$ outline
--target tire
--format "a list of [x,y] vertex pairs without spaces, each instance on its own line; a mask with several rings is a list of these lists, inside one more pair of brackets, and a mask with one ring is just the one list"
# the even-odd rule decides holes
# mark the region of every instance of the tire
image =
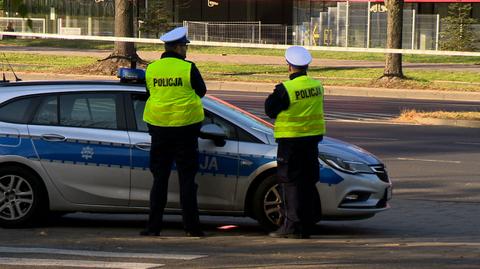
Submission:
[[47,216],[48,202],[46,192],[39,178],[34,174],[23,168],[12,166],[0,168],[0,227],[9,228],[14,228],[27,227],[39,224],[44,217]]
[[[266,231],[272,231],[278,229],[283,222],[283,216],[281,209],[282,198],[280,193],[276,175],[272,175],[265,178],[258,186],[254,194],[253,199],[252,207],[253,216]],[[321,220],[320,200],[317,194],[315,201],[315,211],[316,213],[314,217],[315,223]]]
[[270,231],[277,229],[281,225],[283,221],[283,216],[281,212],[281,207],[282,199],[280,193],[278,189],[277,178],[274,174],[265,178],[258,186],[254,193],[252,207],[253,205],[253,213],[254,217],[265,230]]

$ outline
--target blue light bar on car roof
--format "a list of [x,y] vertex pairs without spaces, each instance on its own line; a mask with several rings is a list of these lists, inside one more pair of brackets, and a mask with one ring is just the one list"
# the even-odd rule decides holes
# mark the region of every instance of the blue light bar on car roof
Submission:
[[121,83],[122,82],[134,82],[141,83],[145,82],[145,70],[141,69],[125,68],[119,68],[117,73],[117,77],[120,78]]

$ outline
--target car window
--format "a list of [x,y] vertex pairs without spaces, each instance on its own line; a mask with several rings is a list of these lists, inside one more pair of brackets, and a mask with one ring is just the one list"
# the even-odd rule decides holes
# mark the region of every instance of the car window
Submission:
[[205,118],[202,124],[203,125],[210,124],[214,124],[218,126],[223,129],[225,133],[228,140],[238,140],[237,130],[236,126],[222,118],[208,111],[205,111]]
[[110,129],[117,129],[117,95],[115,94],[101,93],[103,94],[69,94],[60,96],[60,125],[65,126]]
[[32,122],[32,124],[46,125],[58,125],[58,115],[57,96],[48,96],[43,99],[40,104],[35,115],[34,116]]
[[[206,110],[205,111],[205,118],[202,125],[209,124],[215,124],[222,128],[225,132],[228,140],[238,140],[246,142],[259,142],[249,134],[228,121]],[[148,132],[147,124],[143,120],[143,114],[146,102],[146,95],[133,94],[132,97],[133,107],[135,116],[136,128],[139,131],[144,132]]]
[[30,98],[24,98],[10,102],[0,107],[0,121],[8,122],[13,123],[27,123],[28,119],[28,109],[30,109],[35,99],[34,97]]
[[148,132],[148,128],[146,122],[143,121],[143,114],[146,102],[146,95],[140,95],[134,94],[136,95],[132,95],[132,99],[134,112],[135,115],[136,129],[141,132]]

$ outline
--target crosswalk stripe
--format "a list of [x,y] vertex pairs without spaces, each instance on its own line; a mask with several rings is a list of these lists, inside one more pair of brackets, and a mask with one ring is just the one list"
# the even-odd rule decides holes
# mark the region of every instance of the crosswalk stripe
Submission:
[[157,259],[164,259],[187,260],[191,260],[206,257],[206,255],[185,255],[179,254],[145,253],[139,253],[117,252],[94,251],[82,250],[56,249],[48,248],[34,248],[12,247],[0,247],[0,253],[33,253],[40,254],[63,255],[83,256],[94,257],[99,257],[122,258],[134,258]]
[[94,261],[72,260],[48,259],[41,259],[19,258],[0,258],[0,265],[27,266],[41,266],[50,267],[54,266],[63,267],[70,267],[93,268],[99,268],[132,269],[143,269],[156,268],[164,266],[166,264],[142,263],[119,262],[99,261]]

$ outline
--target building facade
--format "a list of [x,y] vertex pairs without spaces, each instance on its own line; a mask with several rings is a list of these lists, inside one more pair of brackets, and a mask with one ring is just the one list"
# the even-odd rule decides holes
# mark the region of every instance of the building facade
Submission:
[[[154,8],[159,1],[165,2],[165,11],[170,15],[171,25],[185,25],[189,27],[189,34],[195,40],[236,42],[338,46],[371,47],[383,47],[386,39],[386,15],[383,0],[354,0],[350,1],[328,0],[136,0],[134,7],[137,19],[137,28],[146,17],[149,9]],[[33,20],[33,32],[92,35],[113,35],[114,25],[115,0],[24,0],[30,16]],[[477,28],[480,33],[480,0],[405,0],[404,11],[404,48],[421,49],[438,49],[441,18],[446,17],[448,13],[448,5],[452,3],[464,3],[471,6],[471,17],[479,20]],[[0,0],[0,27],[4,28],[7,22],[13,21],[16,31],[29,31],[25,23],[13,9],[11,0]],[[144,37],[139,29],[137,35]]]

